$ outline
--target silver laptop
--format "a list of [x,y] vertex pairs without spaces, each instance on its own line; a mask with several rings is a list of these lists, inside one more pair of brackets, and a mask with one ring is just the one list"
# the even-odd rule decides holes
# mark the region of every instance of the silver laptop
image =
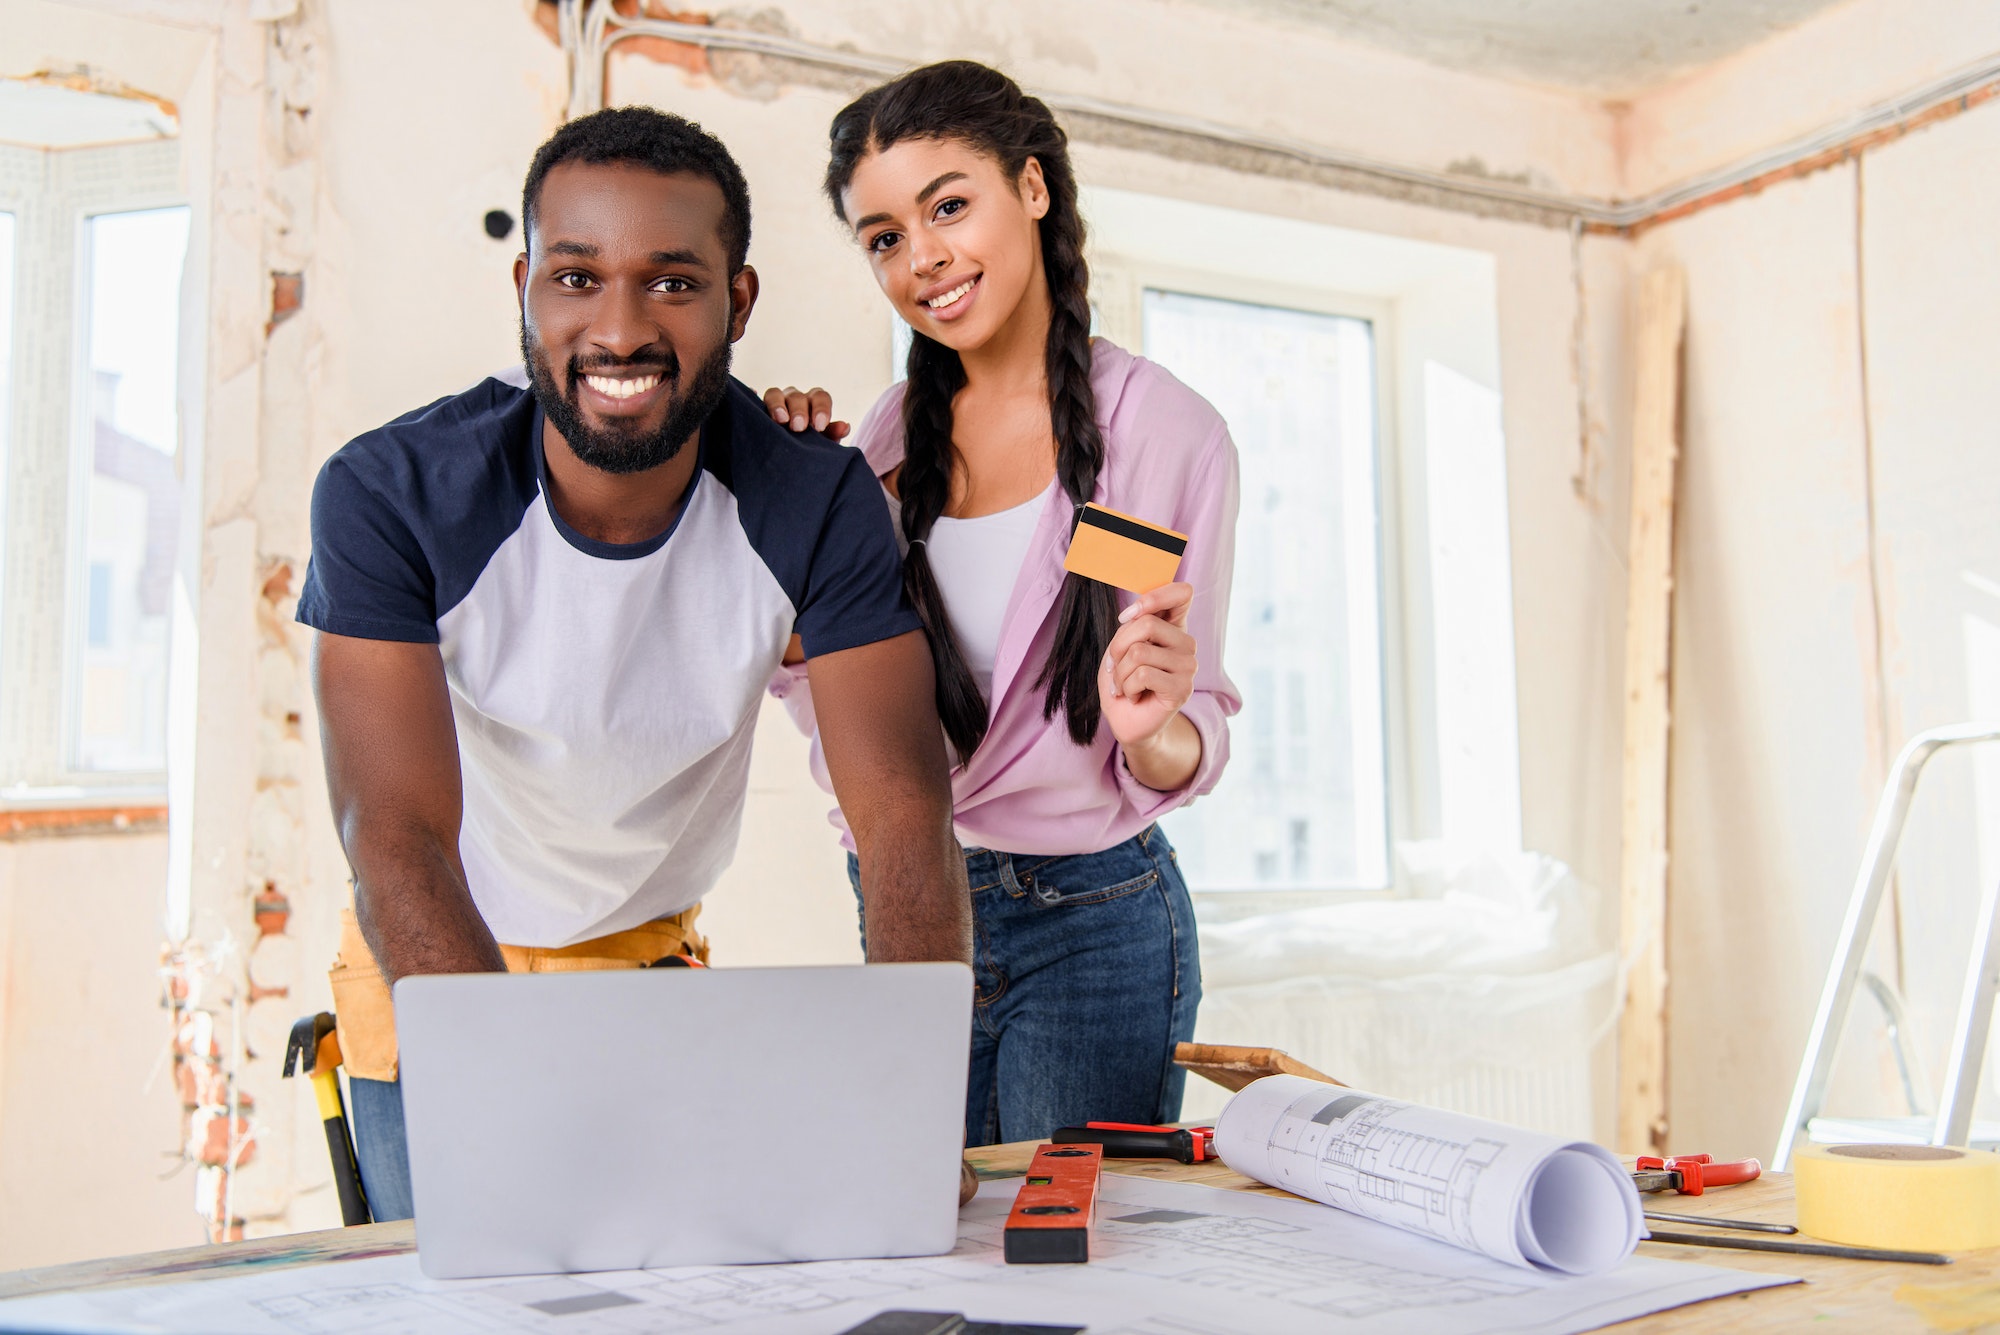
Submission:
[[668,969],[583,973],[407,977],[394,994],[420,1265],[426,1275],[442,1278],[944,1254],[955,1245],[972,995],[971,971],[956,963],[788,968]]

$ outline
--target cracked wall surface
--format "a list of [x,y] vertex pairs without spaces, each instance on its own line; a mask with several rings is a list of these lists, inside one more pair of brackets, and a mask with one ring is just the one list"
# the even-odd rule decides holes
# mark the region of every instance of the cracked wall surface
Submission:
[[[201,304],[198,358],[187,367],[190,461],[181,579],[199,660],[181,679],[172,829],[0,843],[0,1267],[337,1223],[310,1089],[275,1075],[290,1022],[323,1007],[347,871],[328,818],[308,676],[309,638],[290,618],[309,552],[308,501],[315,470],[345,439],[513,363],[517,316],[508,270],[520,240],[484,232],[489,211],[516,213],[523,167],[566,103],[562,61],[531,0],[20,0],[39,16],[33,47],[84,49],[125,83],[178,96]],[[1702,938],[1682,942],[1688,1035],[1808,994],[1816,965],[1787,924],[1838,899],[1844,850],[1825,831],[1859,805],[1867,671],[1848,672],[1853,626],[1823,631],[1827,606],[1848,607],[1862,546],[1847,526],[1868,485],[1880,486],[1897,572],[1942,572],[1977,539],[1929,542],[1950,443],[1978,416],[1961,386],[1929,379],[1955,332],[1988,349],[1964,305],[1994,281],[1975,267],[1963,296],[1923,258],[1964,244],[1963,218],[1938,233],[1909,199],[1981,161],[1999,106],[1880,159],[1888,187],[1858,228],[1886,240],[1882,264],[1953,310],[1943,328],[1877,290],[1879,479],[1856,465],[1850,406],[1794,402],[1786,385],[1846,386],[1851,346],[1823,333],[1854,320],[1855,194],[1832,172],[1625,241],[1387,195],[1106,134],[1080,137],[1078,168],[1089,182],[1466,247],[1495,257],[1513,541],[1526,839],[1601,885],[1616,884],[1628,372],[1626,291],[1636,266],[1670,256],[1690,266],[1690,561],[1684,577],[1676,812],[1683,933],[1726,919],[1746,867],[1783,885],[1765,956],[1704,973]],[[1280,130],[1391,161],[1524,178],[1602,195],[1713,163],[1716,153],[1672,129],[1698,112],[1684,86],[1622,111],[1569,94],[1505,85],[1245,18],[1140,0],[1091,5],[802,1],[712,16],[889,54],[989,58],[1034,82]],[[754,196],[763,297],[735,365],[752,385],[821,382],[854,417],[889,380],[889,323],[871,279],[817,196],[826,123],[852,85],[750,56],[706,61],[634,44],[610,60],[611,100],[647,102],[700,119],[741,157]],[[703,917],[724,963],[803,962],[855,955],[851,895],[797,736],[775,708],[759,730],[742,853]],[[1770,52],[1705,78],[1728,117],[1708,132],[1732,149],[1788,122],[1768,90],[1812,85],[1811,64],[1832,59],[1845,89],[1875,89],[1940,58],[1920,34],[1900,36],[1871,67],[1866,18],[1890,7],[1864,0],[1800,31],[1796,66]],[[1683,1050],[1676,1113],[1711,1150],[1764,1153],[1766,1085],[1791,1062],[1787,1019],[1720,1052]],[[1927,719],[1964,689],[1954,618],[1977,611],[1906,589],[1889,606],[1922,605],[1886,654],[1899,719]],[[1808,519],[1791,470],[1829,494],[1825,523],[1767,563],[1761,518]],[[174,38],[150,41],[132,11],[168,16]],[[1814,690],[1787,694],[1797,656],[1815,665]],[[1272,68],[1311,68],[1312,80],[1272,79]]]
[[220,8],[209,227],[210,409],[201,468],[195,618],[200,641],[193,795],[174,812],[194,828],[187,852],[187,935],[169,952],[169,995],[178,1002],[177,1059],[195,1069],[187,1152],[199,1165],[195,1202],[215,1238],[250,1236],[338,1222],[328,1203],[328,1172],[310,1095],[278,1077],[286,1039],[294,1020],[328,1004],[317,955],[330,952],[333,907],[344,881],[336,868],[314,867],[309,846],[322,809],[315,752],[306,739],[308,638],[290,620],[308,542],[300,517],[308,490],[315,354],[324,332],[308,305],[320,182],[314,101],[324,55],[314,6],[261,3]]

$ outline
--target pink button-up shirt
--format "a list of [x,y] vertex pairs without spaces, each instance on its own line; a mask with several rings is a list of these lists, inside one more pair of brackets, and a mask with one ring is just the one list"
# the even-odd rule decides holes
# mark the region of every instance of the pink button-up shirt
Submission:
[[[1198,665],[1192,697],[1181,710],[1203,742],[1201,760],[1186,786],[1164,793],[1133,778],[1107,725],[1088,748],[1073,744],[1062,713],[1045,720],[1038,677],[1052,644],[1073,506],[1059,487],[1050,489],[1004,615],[993,679],[989,730],[971,758],[953,773],[954,819],[963,845],[1039,856],[1098,852],[1129,839],[1154,820],[1215,787],[1228,757],[1228,718],[1239,710],[1242,698],[1222,667],[1238,502],[1238,464],[1226,425],[1213,407],[1159,366],[1099,338],[1093,341],[1092,387],[1107,453],[1093,501],[1189,536],[1178,578],[1194,586],[1187,625],[1197,644]],[[904,385],[897,383],[877,400],[854,434],[876,476],[887,475],[905,457],[900,415]],[[831,793],[805,670],[796,666],[779,670],[770,687],[812,741],[811,764],[816,781]],[[829,815],[849,849],[853,840],[838,808]],[[1121,606],[1135,599],[1121,592]]]

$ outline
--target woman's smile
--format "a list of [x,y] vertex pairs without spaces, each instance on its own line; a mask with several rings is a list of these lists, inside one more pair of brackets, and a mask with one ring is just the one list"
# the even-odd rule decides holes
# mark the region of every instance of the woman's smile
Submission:
[[972,307],[983,275],[976,274],[968,278],[955,281],[948,288],[936,283],[919,297],[918,304],[925,308],[931,318],[943,321],[955,320],[965,315]]

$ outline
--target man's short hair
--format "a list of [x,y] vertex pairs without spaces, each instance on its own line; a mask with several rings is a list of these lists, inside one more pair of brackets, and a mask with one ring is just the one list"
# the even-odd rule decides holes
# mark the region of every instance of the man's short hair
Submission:
[[721,189],[725,203],[721,237],[730,257],[731,273],[741,269],[746,261],[750,238],[751,216],[749,194],[740,167],[720,140],[685,118],[644,107],[621,107],[595,112],[566,123],[539,148],[529,168],[524,187],[522,212],[524,239],[530,234],[543,182],[551,168],[571,160],[590,164],[627,163],[663,174],[688,173],[711,180]]

